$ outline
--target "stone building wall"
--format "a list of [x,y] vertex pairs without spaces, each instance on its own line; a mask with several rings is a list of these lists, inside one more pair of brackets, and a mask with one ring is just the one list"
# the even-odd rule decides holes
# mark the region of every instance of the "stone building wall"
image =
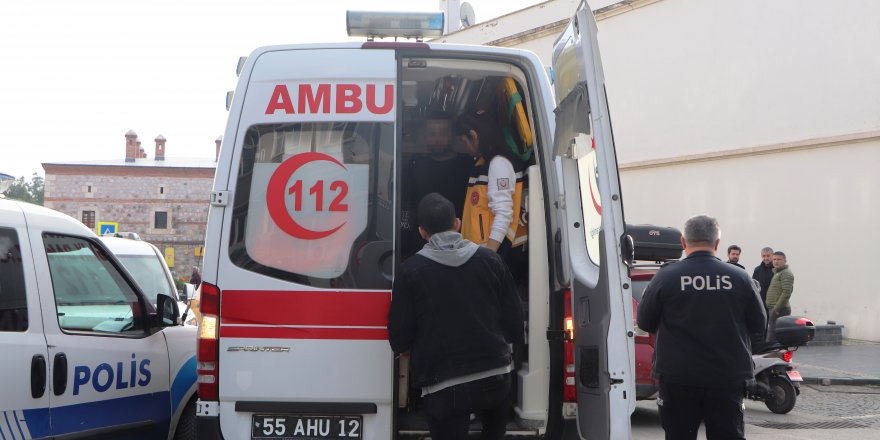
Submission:
[[[156,245],[162,252],[167,248],[174,248],[174,264],[171,269],[176,277],[188,277],[194,265],[201,266],[201,258],[194,255],[197,246],[203,246],[205,233],[210,193],[213,182],[214,168],[191,168],[155,165],[155,161],[149,161],[151,166],[139,166],[135,163],[116,166],[96,165],[46,164],[45,205],[83,221],[83,211],[95,211],[94,222],[118,222],[119,231],[138,233],[142,239]],[[167,213],[167,229],[156,228],[154,223],[156,211]]]

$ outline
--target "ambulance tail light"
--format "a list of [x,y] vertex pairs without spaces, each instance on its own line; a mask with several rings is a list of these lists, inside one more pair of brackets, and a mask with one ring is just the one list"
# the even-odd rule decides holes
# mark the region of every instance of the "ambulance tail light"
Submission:
[[564,349],[564,368],[563,377],[564,381],[563,394],[563,401],[568,402],[577,402],[577,396],[574,351],[574,326],[572,314],[571,299],[571,293],[569,289],[565,293],[564,320],[564,339],[563,343]]
[[201,297],[200,302],[201,320],[199,324],[199,329],[197,358],[198,390],[200,401],[219,401],[219,339],[219,324],[220,290],[216,286],[203,282],[201,286]]

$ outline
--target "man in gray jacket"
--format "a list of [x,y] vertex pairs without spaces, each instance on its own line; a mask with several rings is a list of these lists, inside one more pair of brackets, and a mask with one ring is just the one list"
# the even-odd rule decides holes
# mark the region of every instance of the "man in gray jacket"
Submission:
[[431,436],[434,440],[462,440],[467,438],[471,412],[481,416],[484,440],[499,440],[503,438],[509,411],[510,377],[513,361],[510,345],[519,346],[524,340],[522,307],[511,274],[498,254],[464,239],[457,231],[460,226],[452,203],[436,192],[423,197],[418,206],[419,232],[428,243],[420,251],[400,264],[393,286],[388,328],[390,345],[395,353],[410,352],[412,385],[421,388]]

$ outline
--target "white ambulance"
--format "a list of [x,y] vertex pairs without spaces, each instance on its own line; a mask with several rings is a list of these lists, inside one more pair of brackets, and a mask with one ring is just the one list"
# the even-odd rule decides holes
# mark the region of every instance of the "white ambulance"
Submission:
[[75,219],[53,210],[21,202],[0,199],[0,376],[0,439],[74,438],[185,439],[194,438],[196,377],[195,341],[196,327],[179,325],[179,310],[174,298],[163,294],[148,296],[92,231]]
[[[453,120],[467,110],[495,105],[509,145],[526,162],[528,194],[520,224],[528,226],[527,267],[520,293],[527,309],[522,363],[518,363],[507,433],[538,438],[629,439],[629,417],[635,406],[631,296],[624,257],[632,247],[625,234],[616,160],[593,15],[584,3],[556,44],[554,59],[555,85],[534,53],[514,49],[418,42],[443,28],[443,14],[348,13],[349,34],[403,38],[369,38],[363,43],[276,46],[256,49],[241,66],[217,168],[208,219],[203,276],[198,354],[198,431],[200,439],[375,440],[428,435],[420,394],[409,389],[406,359],[396,359],[388,344],[387,317],[396,267],[423,244],[414,230],[413,191],[426,185],[446,185],[445,177],[431,171],[427,120]],[[466,182],[461,185],[461,203],[466,203]],[[458,140],[449,148],[464,151]]]

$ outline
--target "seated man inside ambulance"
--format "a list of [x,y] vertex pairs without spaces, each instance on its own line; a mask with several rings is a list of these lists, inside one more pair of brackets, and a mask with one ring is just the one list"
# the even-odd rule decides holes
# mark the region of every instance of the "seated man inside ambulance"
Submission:
[[[409,207],[415,207],[422,197],[431,193],[438,193],[454,204],[456,217],[461,219],[469,174],[474,162],[469,155],[455,151],[451,142],[452,121],[446,113],[433,113],[424,123],[421,139],[426,151],[420,154],[415,154],[406,162],[408,169],[403,172],[409,175],[407,192],[406,196]],[[412,232],[405,235],[403,253],[405,259],[421,249],[425,242],[418,234],[416,226],[412,225]]]

